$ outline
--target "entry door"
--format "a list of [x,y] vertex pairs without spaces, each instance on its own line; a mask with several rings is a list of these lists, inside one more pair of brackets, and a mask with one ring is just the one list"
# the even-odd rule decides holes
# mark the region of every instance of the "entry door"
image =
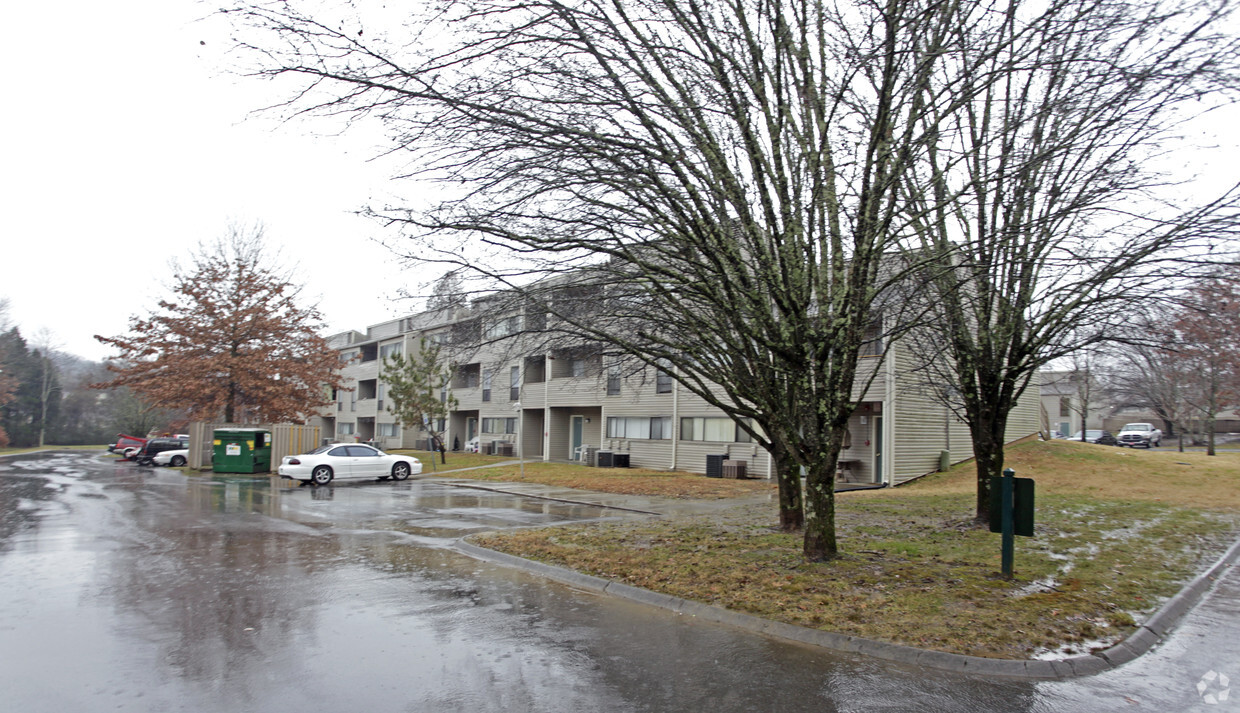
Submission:
[[571,416],[571,430],[570,459],[575,460],[580,460],[580,453],[579,449],[583,443],[584,417],[580,416]]
[[467,442],[473,439],[477,434],[477,418],[473,417],[467,418],[466,435],[466,440]]
[[872,440],[874,449],[873,453],[874,475],[873,482],[878,483],[883,482],[883,464],[884,444],[883,437],[884,433],[883,428],[883,416],[873,416],[873,436]]

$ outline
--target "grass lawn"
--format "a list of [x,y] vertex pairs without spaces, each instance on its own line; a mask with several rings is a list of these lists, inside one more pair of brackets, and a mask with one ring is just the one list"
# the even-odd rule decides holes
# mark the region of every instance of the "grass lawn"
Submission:
[[[800,625],[943,651],[1006,658],[1085,652],[1118,641],[1184,583],[1220,555],[1240,531],[1240,453],[1226,453],[1212,458],[1200,453],[1131,450],[1059,441],[1023,443],[1008,450],[1007,465],[1037,482],[1036,532],[1034,538],[1017,538],[1014,582],[999,578],[999,536],[972,526],[975,471],[970,463],[897,488],[837,495],[837,527],[842,556],[828,563],[806,563],[800,556],[800,535],[777,532],[775,503],[744,503],[715,515],[529,530],[476,537],[478,544],[658,591]],[[675,496],[676,483],[720,481],[681,474],[622,473],[554,464],[527,465],[526,480],[588,489]],[[516,479],[513,472],[471,471],[489,478]],[[761,492],[772,492],[769,482],[738,481]]]
[[93,450],[106,451],[108,445],[58,445],[48,444],[41,448],[36,446],[32,447],[12,448],[0,448],[0,455],[5,455],[27,453],[43,450]]
[[[526,461],[524,482],[620,494],[701,499],[719,499],[743,497],[777,492],[775,483],[764,480],[733,480],[706,478],[699,474],[650,470],[635,468],[609,469],[587,468],[578,464]],[[462,453],[448,453],[446,465],[435,461],[436,470],[432,470],[429,451],[398,450],[393,452],[417,456],[423,462],[423,474],[495,482],[513,482],[522,480],[520,464],[509,457]],[[497,463],[506,464],[478,470],[458,471]]]

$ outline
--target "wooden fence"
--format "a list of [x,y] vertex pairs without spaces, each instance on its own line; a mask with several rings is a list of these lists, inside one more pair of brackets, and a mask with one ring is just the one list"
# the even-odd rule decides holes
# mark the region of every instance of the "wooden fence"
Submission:
[[219,429],[258,429],[267,430],[272,433],[272,452],[271,457],[272,471],[275,471],[284,456],[310,452],[321,444],[321,433],[319,427],[294,424],[235,424],[211,422],[192,422],[189,427],[190,443],[188,465],[192,468],[202,470],[211,468],[214,446],[214,430]]

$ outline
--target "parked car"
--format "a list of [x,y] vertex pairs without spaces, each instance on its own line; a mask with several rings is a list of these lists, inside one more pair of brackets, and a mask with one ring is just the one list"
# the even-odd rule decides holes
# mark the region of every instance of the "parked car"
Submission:
[[[1087,429],[1084,433],[1084,441],[1090,443],[1094,443],[1104,434],[1111,435],[1109,432],[1099,429]],[[1070,437],[1069,440],[1078,441],[1082,440],[1082,431],[1078,431]]]
[[172,450],[184,450],[189,448],[189,437],[182,438],[174,437],[163,437],[148,440],[143,446],[132,458],[140,465],[154,465],[154,456],[162,452]]
[[124,434],[118,434],[116,442],[108,446],[108,451],[112,453],[120,454],[126,458],[137,452],[148,440],[144,438],[135,437]]
[[405,480],[411,475],[422,473],[422,463],[416,457],[389,454],[375,447],[363,444],[344,444],[336,443],[323,446],[307,454],[284,457],[278,468],[278,475],[316,485],[327,485],[335,479],[362,478]]
[[[1085,429],[1085,443],[1099,443],[1103,445],[1115,445],[1115,436],[1108,430],[1104,430],[1097,428]],[[1077,432],[1070,436],[1069,440],[1081,440],[1081,432]]]
[[153,456],[152,460],[154,465],[164,465],[174,467],[184,467],[188,462],[189,449],[176,449],[163,451]]
[[1149,423],[1131,423],[1123,426],[1117,435],[1118,445],[1131,447],[1142,446],[1147,448],[1160,446],[1162,431]]

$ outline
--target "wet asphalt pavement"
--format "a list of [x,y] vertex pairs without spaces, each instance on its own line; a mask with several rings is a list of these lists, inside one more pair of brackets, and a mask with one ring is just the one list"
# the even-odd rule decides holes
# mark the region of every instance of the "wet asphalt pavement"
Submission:
[[418,480],[299,489],[275,478],[242,476],[187,477],[175,471],[141,468],[86,454],[42,455],[0,461],[0,711],[256,711],[575,711],[1122,711],[1240,710],[1240,691],[1230,699],[1230,677],[1240,683],[1240,579],[1233,570],[1167,642],[1131,664],[1091,678],[1047,683],[977,679],[810,648],[704,622],[612,597],[589,594],[515,570],[474,560],[453,550],[455,539],[472,532],[610,517],[634,517],[633,513]]

